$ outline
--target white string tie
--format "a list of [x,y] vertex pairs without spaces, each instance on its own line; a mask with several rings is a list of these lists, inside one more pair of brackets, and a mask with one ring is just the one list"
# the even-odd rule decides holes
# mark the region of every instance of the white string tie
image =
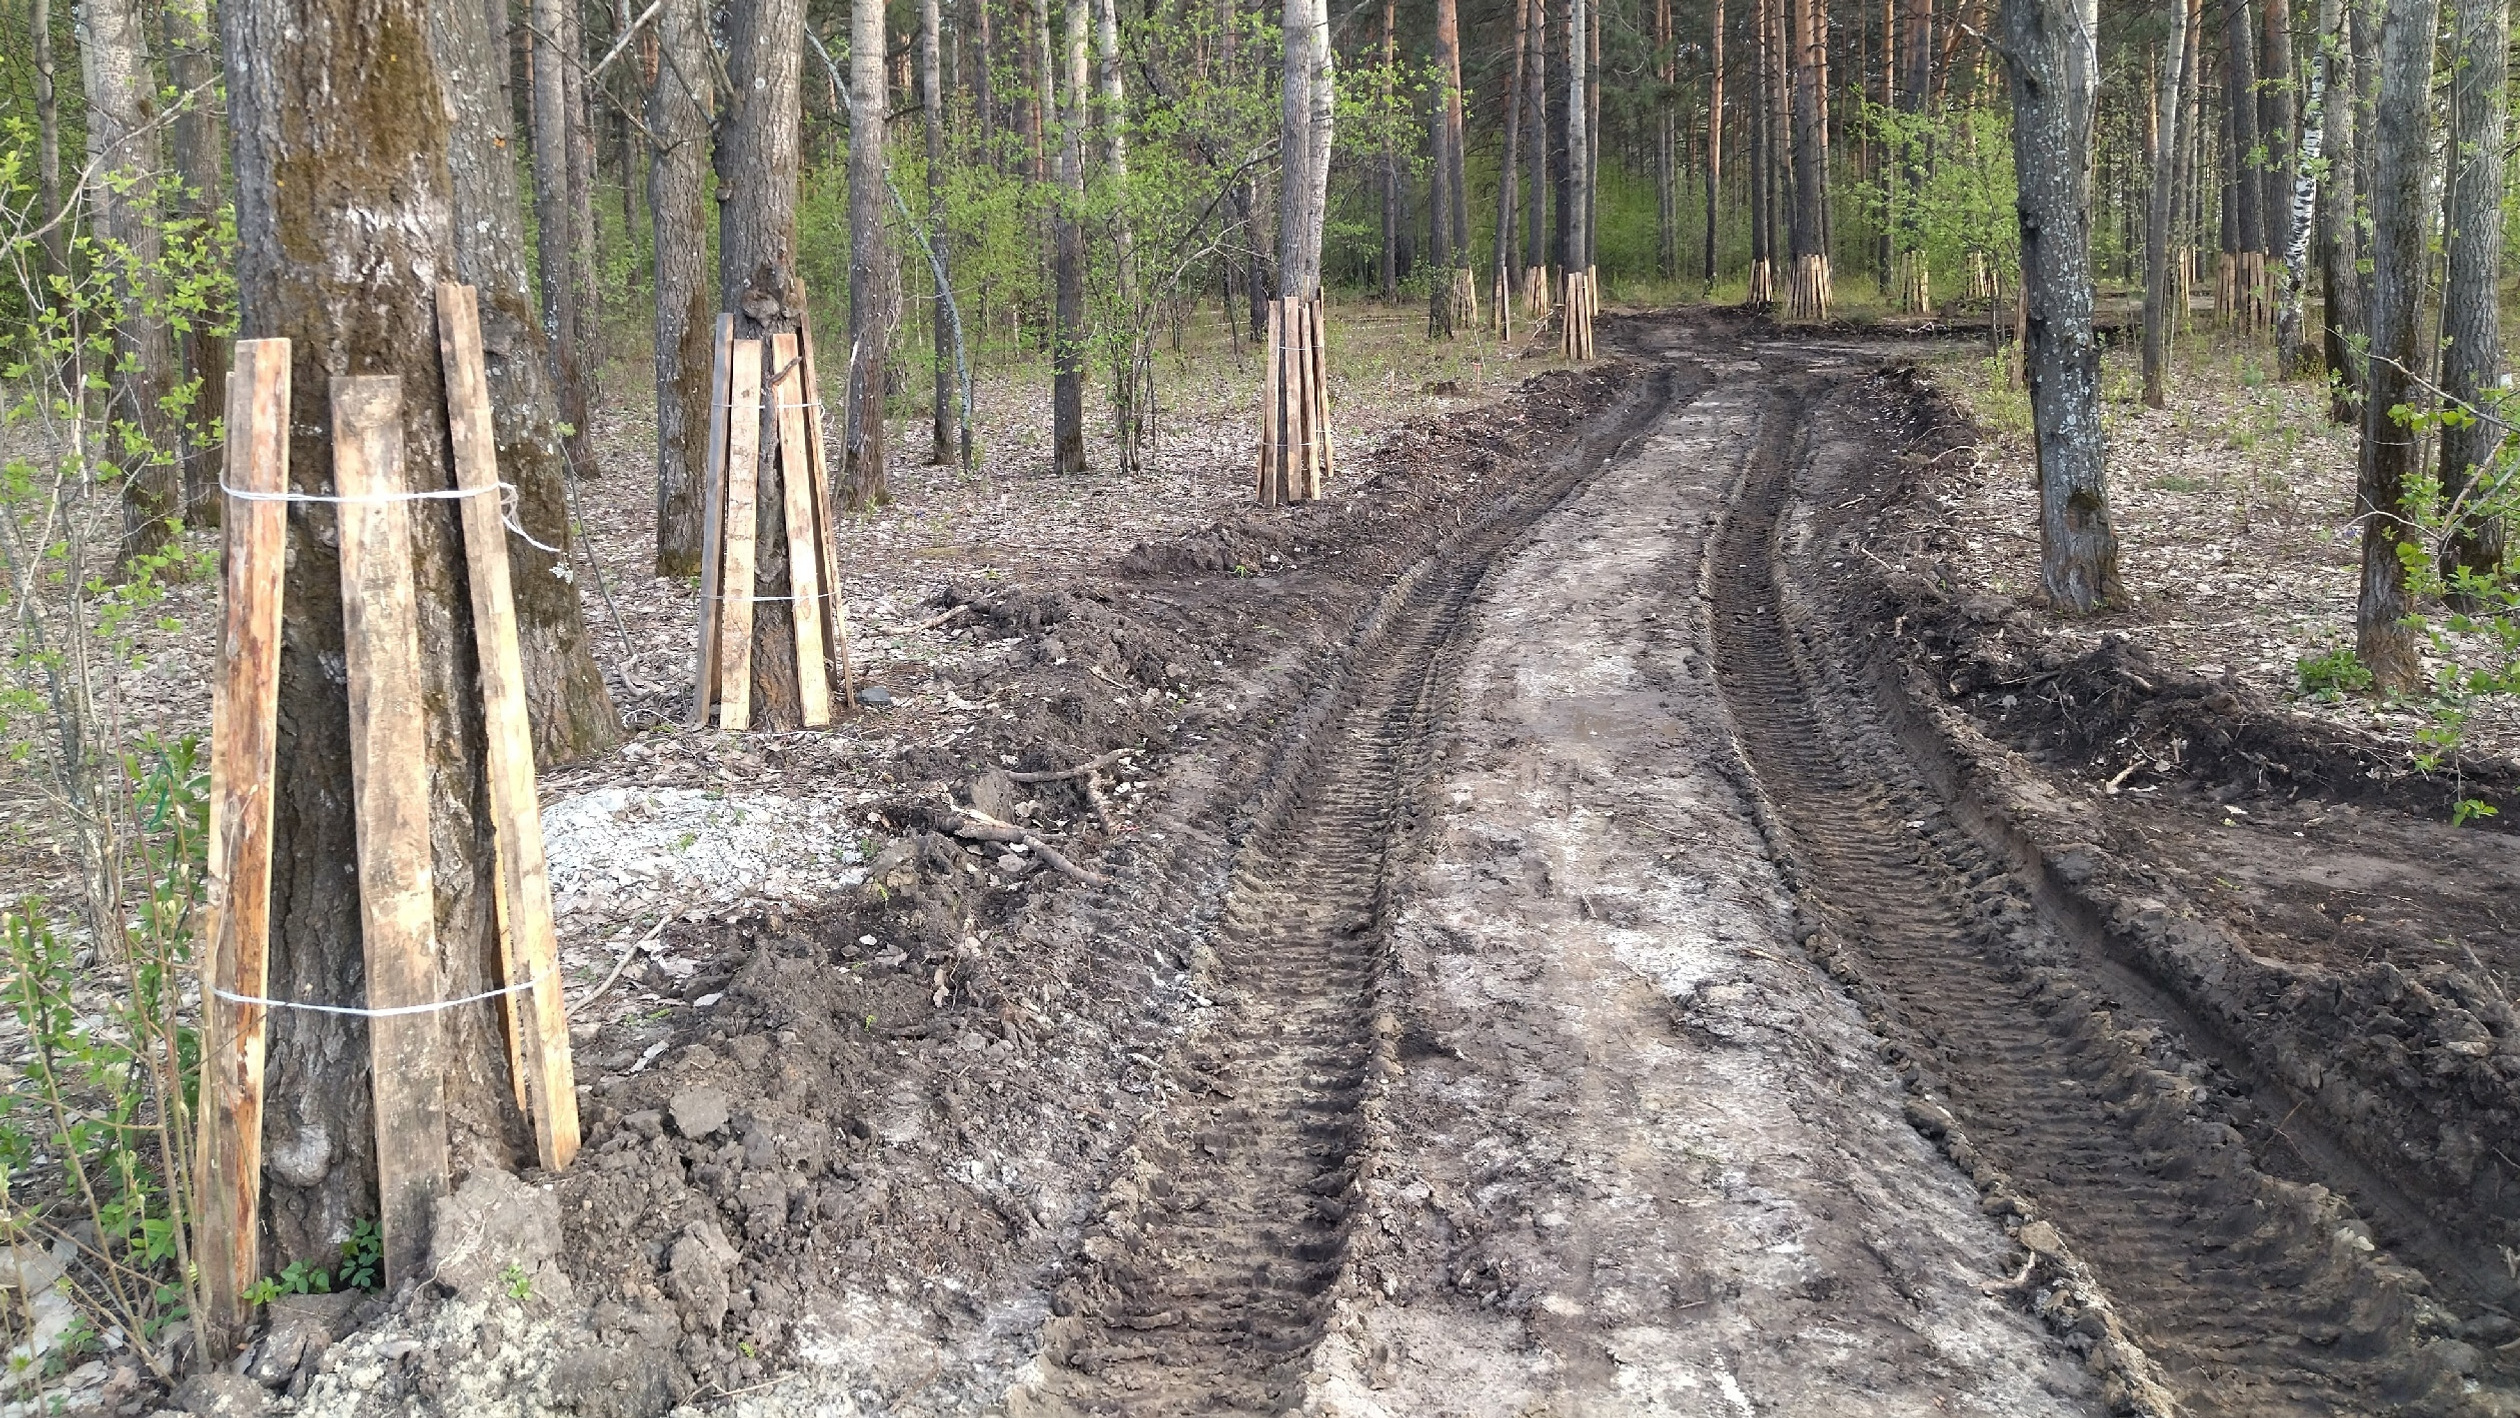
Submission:
[[283,491],[275,492],[240,489],[222,482],[218,486],[228,498],[245,501],[343,505],[350,504],[368,505],[435,500],[458,500],[497,490],[500,497],[502,523],[509,532],[536,549],[565,561],[553,571],[566,580],[565,549],[544,543],[525,530],[515,517],[520,495],[517,486],[504,480],[478,487],[350,495]]
[[526,981],[460,998],[427,1003],[379,1008],[353,1007],[280,1000],[242,995],[213,986],[211,992],[215,997],[233,1004],[274,1009],[292,1009],[336,1015],[369,1018],[399,1017],[437,1012],[533,990],[547,978],[546,973],[538,973]]

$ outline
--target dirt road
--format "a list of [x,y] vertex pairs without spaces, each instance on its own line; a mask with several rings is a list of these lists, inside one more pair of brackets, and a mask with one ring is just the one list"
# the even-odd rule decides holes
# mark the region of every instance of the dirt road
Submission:
[[[897,831],[862,905],[729,938],[696,1004],[602,1041],[622,1068],[595,1083],[591,1155],[558,1189],[592,1344],[553,1317],[552,1372],[487,1380],[423,1368],[410,1390],[645,1417],[683,1400],[744,1413],[1519,1415],[2520,1414],[2504,1176],[2469,1147],[2464,1210],[2407,1138],[2436,1116],[2490,1138],[2520,1064],[2512,1013],[2439,971],[2403,981],[2388,1018],[2417,1038],[2395,1068],[2308,1089],[2258,1024],[2278,1017],[2359,1033],[2353,990],[2234,993],[2276,963],[2175,895],[2113,886],[2100,788],[1969,729],[1915,666],[1974,653],[1902,597],[1922,557],[1886,541],[1952,435],[1889,347],[1686,317],[1618,323],[1621,371],[1535,391],[1482,425],[1425,431],[1418,460],[1316,508],[1261,514],[1134,555],[1103,585],[974,603],[1010,668],[960,691],[1003,711],[989,741],[921,772],[1070,763],[1132,736],[1163,762],[1124,830],[1088,836],[1081,796],[1020,804],[1113,876],[1109,890],[1035,890],[1016,859],[990,874],[906,803],[868,817]],[[2148,825],[2247,811],[2220,791],[2145,798]],[[406,1326],[428,1337],[480,1323],[459,1305]],[[920,789],[977,800],[995,769]]]

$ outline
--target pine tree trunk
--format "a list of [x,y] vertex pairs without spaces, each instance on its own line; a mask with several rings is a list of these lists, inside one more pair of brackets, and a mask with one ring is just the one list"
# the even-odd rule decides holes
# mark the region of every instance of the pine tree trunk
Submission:
[[[945,113],[949,98],[940,77],[941,11],[939,0],[921,0],[920,78],[923,109],[929,237],[938,264],[950,282],[951,233],[946,218],[946,152]],[[948,308],[949,287],[940,283],[934,293],[931,316],[933,343],[931,359],[932,368],[931,461],[939,466],[959,462],[962,444],[951,314]]]
[[654,371],[657,391],[656,574],[691,577],[700,571],[707,481],[714,471],[706,466],[711,393],[713,291],[706,272],[707,156],[714,64],[709,49],[705,0],[667,0],[655,23],[660,60],[658,76],[647,93],[646,122],[656,145],[649,157],[648,194],[655,263]]
[[2257,107],[2256,39],[2248,0],[2225,0],[2225,68],[2234,228],[2236,307],[2244,324],[2256,324],[2261,318],[2257,273],[2269,248],[2269,225],[2265,219],[2263,175],[2256,162],[2261,136]]
[[2166,407],[2166,376],[2175,317],[2172,304],[2179,296],[2171,268],[2175,235],[2174,210],[2182,187],[2177,155],[2183,151],[2179,131],[2183,92],[2190,71],[2185,46],[2184,0],[2174,0],[2160,64],[2160,82],[2157,97],[2157,133],[2145,243],[2146,277],[2143,314],[2142,381],[2144,403],[2155,409]]
[[2420,679],[2416,637],[2405,621],[2412,608],[2399,549],[2411,533],[2402,516],[2407,480],[2415,470],[2419,435],[2396,421],[2393,411],[2413,398],[2411,371],[2421,367],[2419,333],[2425,260],[2425,172],[2431,135],[2430,88],[2433,76],[2437,0],[2385,0],[2379,33],[2378,82],[2372,135],[2370,352],[2362,413],[2362,443],[2355,512],[2363,527],[2356,652],[2382,689],[2410,690]]
[[[1513,260],[1517,211],[1523,99],[1527,75],[1530,32],[1530,6],[1527,0],[1515,0],[1514,55],[1511,80],[1505,90],[1504,119],[1504,142],[1499,170],[1494,285],[1498,306],[1496,320],[1509,323],[1511,314],[1506,305],[1517,283]],[[1500,323],[1499,329],[1510,328],[1509,324]]]
[[[176,201],[176,214],[203,234],[215,228],[221,212],[224,132],[220,117],[217,44],[207,0],[171,0],[162,10],[170,79],[178,107],[171,126],[172,158],[183,189]],[[181,338],[182,374],[196,389],[186,409],[191,428],[181,431],[184,454],[182,481],[189,525],[217,524],[224,508],[216,493],[220,474],[218,445],[200,433],[225,409],[225,389],[230,362],[229,343],[209,322],[196,320]]]
[[1382,70],[1379,88],[1386,128],[1380,156],[1379,189],[1381,216],[1380,283],[1383,300],[1397,301],[1401,228],[1401,174],[1399,158],[1389,132],[1396,101],[1396,0],[1384,0],[1382,16]]
[[1434,278],[1430,286],[1429,334],[1449,339],[1476,317],[1461,307],[1468,259],[1466,176],[1460,82],[1459,24],[1456,0],[1435,0],[1435,61],[1437,89],[1434,106],[1432,141],[1435,178],[1430,222]]
[[1768,8],[1778,0],[1754,0],[1751,18],[1754,77],[1748,97],[1752,108],[1748,121],[1750,170],[1748,174],[1751,209],[1751,248],[1746,300],[1753,305],[1763,305],[1771,298],[1772,247],[1769,146],[1769,87],[1771,66],[1768,51]]
[[[2448,274],[2442,300],[2442,386],[2446,398],[2475,408],[2490,397],[2504,371],[2498,313],[2498,280],[2502,256],[2510,0],[2456,0],[2450,46],[2452,143],[2447,189]],[[2477,469],[2488,463],[2502,437],[2499,429],[2481,421],[2443,429],[2440,439],[2442,496],[2455,508],[2469,492]],[[2455,567],[2489,578],[2501,571],[2506,531],[2499,519],[2467,515],[2459,517],[2448,556]],[[2454,592],[2453,601],[2472,611],[2479,608],[2480,598]]]
[[2259,129],[2266,153],[2261,185],[2267,250],[2271,256],[2289,252],[2293,237],[2292,224],[2297,168],[2294,146],[2296,73],[2292,41],[2290,0],[2262,0],[2259,107]]
[[1277,254],[1281,295],[1306,299],[1318,298],[1321,285],[1321,254],[1329,165],[1334,129],[1334,73],[1326,0],[1285,0],[1282,21],[1286,47],[1281,106],[1283,155]]
[[[842,503],[852,509],[873,508],[889,501],[885,415],[890,347],[901,307],[899,274],[886,225],[886,130],[890,110],[884,63],[886,48],[883,0],[857,0],[851,6],[850,90],[848,177],[851,242],[849,277],[849,357],[845,363],[847,415],[840,473]],[[788,186],[792,199],[794,180],[792,168]]]
[[1526,79],[1524,107],[1531,128],[1526,141],[1529,165],[1524,214],[1525,266],[1541,269],[1548,264],[1549,230],[1545,217],[1550,185],[1553,128],[1550,118],[1548,75],[1549,31],[1545,0],[1526,0],[1531,63]]
[[2329,418],[2340,423],[2352,421],[2361,378],[2360,363],[2350,356],[2353,342],[2365,332],[2362,278],[2357,269],[2362,248],[2360,163],[2360,95],[2354,76],[2354,27],[2362,26],[2359,3],[2349,7],[2341,0],[2321,0],[2319,62],[2326,74],[2328,91],[2322,112],[2326,161],[2319,166],[2321,189],[2315,206],[2321,231],[2323,319],[2321,348],[2333,381]]
[[[796,266],[804,0],[742,0],[724,13],[729,104],[718,125],[715,170],[719,192],[719,281],[722,309],[733,312],[737,340],[764,339],[798,329]],[[792,595],[777,400],[764,398],[756,463],[756,572],[750,698],[753,727],[790,730],[803,724],[803,700],[798,680]]]
[[1710,295],[1718,277],[1718,204],[1722,175],[1724,87],[1725,73],[1725,0],[1711,0],[1709,92],[1706,149],[1702,281]]
[[2024,282],[2023,371],[2033,413],[2041,503],[2042,585],[2053,608],[2079,613],[2121,600],[2116,545],[2105,494],[2103,433],[2099,405],[2099,347],[2092,325],[2090,169],[2098,82],[2096,0],[2001,0],[1998,18],[2013,102],[2021,261]]
[[1792,118],[1793,203],[1788,242],[1793,266],[1788,275],[1789,313],[1799,319],[1824,320],[1829,309],[1830,269],[1826,201],[1828,161],[1826,124],[1825,29],[1821,0],[1788,0],[1793,61]]
[[1677,199],[1678,141],[1677,117],[1674,108],[1677,98],[1676,54],[1673,45],[1670,0],[1655,0],[1655,42],[1657,71],[1660,93],[1656,108],[1657,270],[1666,280],[1678,276],[1679,244]]
[[1058,173],[1060,203],[1054,219],[1053,468],[1059,473],[1078,473],[1087,470],[1083,425],[1083,389],[1089,341],[1084,298],[1084,255],[1081,210],[1085,193],[1085,129],[1087,122],[1087,47],[1091,26],[1088,0],[1068,0],[1059,84],[1061,132]]
[[1566,266],[1570,273],[1579,272],[1590,266],[1592,201],[1590,65],[1586,62],[1589,0],[1569,0],[1569,62],[1567,79],[1568,225]]
[[154,199],[162,161],[158,88],[147,47],[144,12],[138,0],[83,0],[78,9],[80,53],[87,105],[88,155],[94,171],[88,193],[100,269],[126,313],[113,323],[114,366],[108,377],[106,413],[119,428],[110,453],[121,471],[124,517],[119,563],[128,570],[169,546],[184,503],[174,421],[163,406],[176,378],[172,330],[164,312],[163,231]]
[[1554,202],[1550,264],[1561,271],[1570,270],[1579,258],[1572,245],[1574,226],[1574,186],[1570,155],[1573,127],[1581,122],[1580,115],[1569,114],[1566,98],[1573,87],[1580,84],[1580,67],[1574,60],[1580,53],[1580,31],[1574,28],[1573,0],[1565,0],[1560,13],[1563,23],[1554,20],[1547,26],[1558,64],[1558,82],[1549,95],[1551,119],[1549,126],[1554,140],[1550,152],[1551,182]]
[[[460,266],[455,227],[463,213],[449,158],[488,141],[448,99],[463,90],[494,98],[492,71],[450,72],[443,56],[488,50],[479,10],[437,14],[419,0],[231,0],[221,7],[234,141],[241,337],[292,341],[291,483],[302,492],[331,489],[331,381],[352,372],[402,378],[405,472],[415,490],[453,485],[437,340],[434,282]],[[364,981],[356,861],[339,571],[330,511],[310,507],[292,512],[283,632],[268,995],[292,1001],[357,1006]],[[413,509],[413,567],[419,600],[440,989],[451,998],[500,984],[473,625],[455,505],[436,501]],[[263,1259],[273,1271],[296,1259],[329,1266],[357,1220],[377,1215],[372,1094],[359,1082],[368,1056],[367,1025],[353,1017],[284,1008],[269,1015]],[[499,1007],[486,1002],[443,1012],[451,1160],[458,1171],[520,1168],[532,1155],[532,1136],[516,1107]],[[429,38],[425,45],[377,46],[377,32]]]

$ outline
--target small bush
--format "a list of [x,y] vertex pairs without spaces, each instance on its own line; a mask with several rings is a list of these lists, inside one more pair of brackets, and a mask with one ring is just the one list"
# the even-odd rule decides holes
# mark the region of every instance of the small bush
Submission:
[[2374,675],[2358,658],[2351,646],[2339,644],[2321,655],[2299,658],[2297,666],[2301,688],[2305,694],[2332,700],[2370,689]]

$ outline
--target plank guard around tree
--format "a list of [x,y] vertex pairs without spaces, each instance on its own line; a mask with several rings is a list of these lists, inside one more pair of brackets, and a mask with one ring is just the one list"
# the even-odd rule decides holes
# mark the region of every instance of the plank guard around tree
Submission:
[[[713,343],[707,440],[704,466],[694,472],[702,484],[704,502],[699,593],[704,611],[715,604],[722,591],[726,486],[722,476],[728,444],[730,390],[734,316],[722,313],[717,319]],[[718,694],[719,616],[703,613],[694,668],[694,698],[690,726],[705,726]]]
[[[337,378],[331,388],[335,486],[341,497],[338,534],[367,1007],[376,1010],[429,1005],[441,997],[429,823],[429,781],[420,644],[406,475],[401,460],[404,411],[400,376]],[[369,1019],[371,1078],[376,1118],[380,1225],[385,1284],[389,1291],[420,1270],[427,1252],[432,1204],[449,1188],[449,1161],[441,1030],[438,1014],[424,1011]]]
[[475,291],[471,286],[441,283],[437,303],[452,449],[458,487],[477,494],[459,499],[483,700],[489,802],[495,829],[500,925],[509,984],[534,983],[516,1002],[515,1033],[524,1068],[525,1088],[541,1164],[552,1171],[567,1167],[581,1138],[539,809],[514,601]]
[[1328,430],[1322,307],[1320,298],[1282,297],[1269,303],[1257,497],[1264,507],[1320,498],[1333,470],[1333,446]]
[[[213,711],[206,923],[200,967],[203,982],[196,1250],[206,1311],[201,1317],[203,1353],[220,1362],[235,1352],[247,1318],[246,1291],[258,1278],[264,1049],[264,1008],[216,998],[214,991],[260,999],[266,987],[282,600],[286,552],[286,503],[240,497],[224,510],[224,623]],[[238,341],[228,387],[226,484],[242,493],[279,493],[287,491],[291,344],[286,338]]]

